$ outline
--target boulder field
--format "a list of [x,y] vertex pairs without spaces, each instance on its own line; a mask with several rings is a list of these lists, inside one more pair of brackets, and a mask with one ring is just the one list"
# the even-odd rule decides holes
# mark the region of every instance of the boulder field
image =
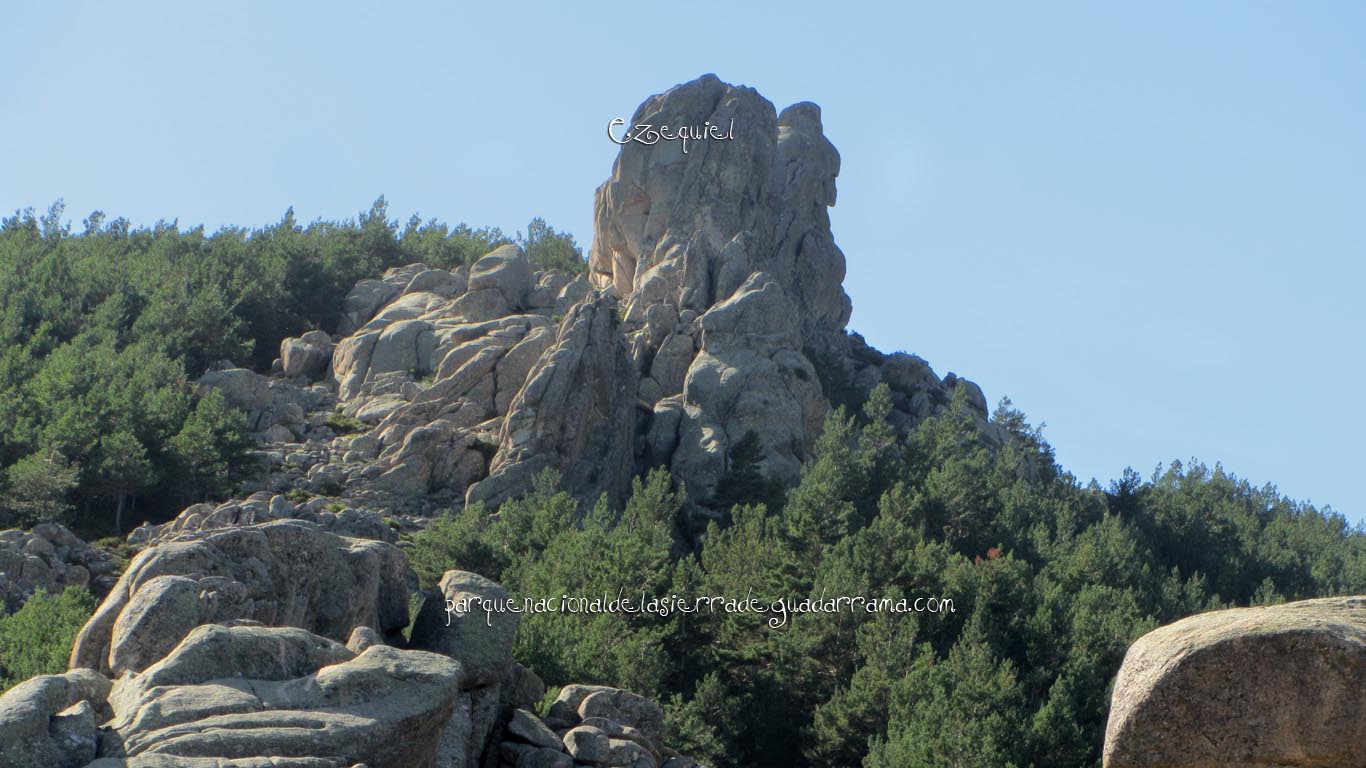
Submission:
[[545,720],[533,713],[547,693],[541,678],[511,658],[519,613],[447,612],[463,596],[506,598],[503,587],[477,574],[451,569],[419,611],[409,639],[404,635],[412,577],[404,552],[387,542],[343,537],[301,519],[284,519],[187,532],[140,553],[79,635],[67,673],[32,678],[0,696],[0,765],[10,768],[351,768],[480,768],[546,766],[630,766],[634,768],[688,768],[696,763],[668,749],[661,707],[631,692],[608,687],[567,685],[548,707]]

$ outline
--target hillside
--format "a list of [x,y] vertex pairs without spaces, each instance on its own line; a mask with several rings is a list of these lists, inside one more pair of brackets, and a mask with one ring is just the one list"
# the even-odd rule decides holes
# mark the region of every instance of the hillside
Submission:
[[[0,231],[0,463],[2,467],[0,552],[0,680],[17,687],[0,702],[0,766],[452,766],[1059,766],[1100,765],[1113,686],[1129,645],[1155,628],[1204,611],[1366,592],[1366,534],[1344,520],[1195,461],[1085,487],[1058,465],[1043,435],[1005,398],[993,409],[979,386],[905,351],[879,352],[847,329],[846,261],[829,226],[841,161],[810,102],[778,110],[755,91],[707,76],[646,99],[631,125],[729,126],[726,138],[625,143],[594,201],[595,231],[587,259],[572,238],[535,219],[524,235],[425,221],[389,222],[382,200],[355,221],[205,232],[90,218],[80,233],[63,226],[60,209],[6,219]],[[461,597],[563,599],[638,596],[637,609],[481,613],[452,607]],[[755,599],[766,610],[668,610],[679,598]]]

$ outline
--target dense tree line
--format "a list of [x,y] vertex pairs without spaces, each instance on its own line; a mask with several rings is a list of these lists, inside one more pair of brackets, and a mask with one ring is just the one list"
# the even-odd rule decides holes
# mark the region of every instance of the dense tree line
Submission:
[[582,252],[571,237],[534,218],[525,234],[508,237],[497,229],[449,225],[415,216],[402,226],[389,219],[383,197],[354,220],[300,224],[290,210],[278,223],[258,229],[226,228],[212,234],[163,222],[142,229],[95,212],[74,232],[59,202],[41,216],[29,210],[0,221],[0,527],[41,519],[73,519],[94,533],[113,532],[128,517],[163,516],[198,498],[223,497],[247,466],[242,418],[215,396],[195,398],[192,382],[212,364],[225,359],[262,371],[269,367],[282,339],[315,328],[333,331],[344,296],[358,280],[418,260],[434,267],[452,268],[469,264],[501,243],[519,241],[537,266],[583,271]]
[[891,401],[878,389],[855,417],[834,411],[800,483],[774,503],[771,486],[741,463],[726,493],[737,502],[727,526],[713,525],[697,553],[681,558],[669,554],[682,497],[662,469],[639,481],[626,508],[618,513],[601,504],[584,511],[546,475],[533,493],[490,516],[477,507],[439,519],[414,542],[413,559],[427,585],[452,564],[490,575],[518,594],[554,598],[562,594],[755,595],[766,601],[789,596],[942,596],[954,600],[954,613],[803,613],[778,630],[753,613],[524,614],[515,656],[556,684],[574,681],[623,685],[670,702],[669,719],[679,748],[719,766],[1005,767],[1098,766],[1111,683],[1129,643],[1156,626],[1199,611],[1366,590],[1366,533],[1350,528],[1343,517],[1284,499],[1272,488],[1255,488],[1214,466],[1175,463],[1146,479],[1130,471],[1108,488],[1082,485],[1057,465],[1049,445],[1007,401],[992,416],[1012,437],[997,450],[983,441],[960,392],[950,410],[899,440],[886,423]]

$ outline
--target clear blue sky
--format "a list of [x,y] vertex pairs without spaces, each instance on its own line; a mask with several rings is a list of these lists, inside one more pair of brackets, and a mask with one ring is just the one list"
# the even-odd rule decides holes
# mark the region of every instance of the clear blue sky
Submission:
[[144,225],[160,218],[209,227],[266,224],[292,205],[302,219],[351,217],[383,193],[397,219],[414,213],[516,231],[537,214],[589,244],[593,188],[607,176],[616,150],[603,133],[611,117],[628,116],[643,97],[706,72],[757,88],[780,107],[801,99],[822,104],[827,133],[844,157],[833,227],[847,259],[854,328],[883,350],[905,349],[980,383],[991,402],[1006,394],[1045,430],[1062,463],[1081,478],[1108,481],[1130,464],[1147,476],[1159,462],[1196,457],[1360,520],[1366,515],[1366,410],[1358,400],[1366,369],[1366,266],[1366,3],[1005,3],[825,4],[549,3],[506,10],[497,3],[51,3],[8,6],[0,23],[0,70],[6,73],[0,128],[0,210],[42,207],[63,196],[75,224],[94,208]]

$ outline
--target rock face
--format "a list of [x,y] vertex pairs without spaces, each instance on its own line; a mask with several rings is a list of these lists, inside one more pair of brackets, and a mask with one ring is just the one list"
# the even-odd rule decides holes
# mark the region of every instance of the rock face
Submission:
[[[439,593],[428,598],[414,624],[411,646],[451,656],[464,670],[458,702],[446,726],[434,768],[480,768],[484,766],[659,766],[676,754],[666,749],[663,710],[655,703],[632,692],[604,686],[564,685],[543,721],[530,710],[544,699],[545,686],[536,675],[511,660],[511,650],[520,614],[506,608],[507,592],[499,585],[483,577],[463,571],[449,571],[443,576]],[[473,597],[491,602],[484,604],[469,603]]]
[[310,489],[398,507],[405,501],[427,506],[463,502],[468,487],[489,474],[489,461],[498,443],[504,419],[533,367],[554,342],[558,320],[587,288],[555,273],[535,272],[521,249],[508,244],[477,260],[468,276],[414,265],[388,271],[381,280],[361,281],[347,298],[342,325],[349,335],[339,341],[330,364],[342,414],[365,427],[367,434],[335,438],[327,459],[308,477],[325,476],[332,486]]
[[393,528],[377,512],[347,508],[329,509],[332,503],[325,498],[317,497],[297,505],[282,495],[257,492],[242,500],[235,500],[216,505],[204,503],[190,506],[172,520],[156,526],[145,525],[129,533],[128,542],[142,546],[150,546],[193,537],[208,531],[288,519],[303,520],[331,533],[352,538],[367,538],[392,543],[398,538]]
[[217,390],[222,393],[227,404],[245,412],[248,430],[263,434],[275,427],[297,436],[306,435],[310,426],[306,413],[322,406],[332,397],[325,385],[301,386],[297,381],[263,376],[247,369],[227,367],[207,372],[199,380],[199,394],[204,394],[211,390]]
[[208,765],[277,765],[275,759],[313,760],[310,765],[350,766],[360,762],[372,768],[410,768],[432,763],[443,727],[453,711],[462,674],[459,664],[441,655],[375,645],[356,655],[341,645],[298,629],[203,626],[192,631],[169,655],[141,673],[117,681],[109,698],[114,717],[100,749],[108,765],[194,765],[197,759]]
[[[466,607],[445,626],[445,604],[465,598],[508,599],[502,586],[469,572],[445,573],[441,594],[428,603],[413,633],[414,643],[432,650],[400,649],[374,628],[386,626],[382,610],[364,608],[391,547],[375,542],[357,545],[294,520],[233,527],[152,547],[141,555],[100,612],[84,628],[72,664],[110,660],[103,675],[95,667],[35,678],[0,696],[0,765],[10,768],[481,768],[496,766],[696,766],[664,746],[663,712],[657,704],[631,692],[603,686],[565,685],[545,721],[531,711],[544,698],[545,685],[534,673],[510,659],[519,615],[503,605]],[[219,571],[226,559],[259,576],[281,581],[276,593],[261,594],[250,576],[234,583]],[[214,588],[243,605],[256,604],[255,619],[239,617],[242,611],[204,612]],[[262,621],[287,622],[319,627],[354,625],[345,644],[298,626],[262,626]],[[329,605],[316,606],[317,595],[301,569],[317,570],[334,589]],[[279,571],[282,552],[299,562],[300,571]],[[116,613],[110,652],[102,651],[111,613]],[[344,557],[328,559],[328,547],[346,549]]]
[[76,670],[60,675],[39,676],[21,683],[0,696],[0,764],[8,768],[80,768],[95,759],[97,746],[97,709],[103,709],[111,687],[110,682],[91,670]]
[[[799,102],[779,113],[753,89],[731,86],[709,75],[647,99],[632,117],[632,124],[725,127],[727,138],[694,141],[686,155],[680,142],[625,143],[608,180],[597,190],[590,272],[593,283],[622,297],[624,326],[641,379],[638,397],[653,411],[645,430],[640,466],[667,465],[686,485],[695,509],[706,508],[737,443],[753,432],[762,447],[761,472],[783,481],[795,481],[832,404],[860,402],[875,385],[886,382],[893,391],[894,423],[905,430],[950,403],[957,378],[939,379],[919,358],[884,356],[844,330],[852,307],[841,286],[846,262],[831,233],[827,208],[835,204],[839,155],[824,135],[818,106]],[[969,397],[989,437],[984,398]]]
[[823,132],[819,107],[805,102],[780,111],[751,88],[731,86],[709,75],[648,98],[635,113],[634,123],[715,126],[726,136],[689,142],[626,143],[595,198],[594,240],[585,278],[536,269],[516,244],[497,247],[463,272],[411,264],[359,282],[343,301],[335,337],[316,331],[282,343],[279,376],[268,379],[231,367],[209,373],[203,381],[249,412],[251,427],[265,439],[265,475],[254,488],[277,494],[299,491],[340,499],[350,509],[381,508],[417,516],[478,501],[491,508],[526,491],[541,470],[556,470],[570,493],[591,505],[602,493],[619,505],[633,476],[663,465],[684,483],[690,500],[679,532],[696,531],[724,511],[714,497],[742,440],[758,440],[758,470],[772,479],[793,483],[811,453],[827,412],[835,405],[858,406],[879,383],[892,390],[892,425],[903,432],[948,406],[960,386],[988,441],[999,440],[979,388],[950,374],[941,380],[923,359],[902,353],[883,355],[846,330],[851,307],[842,285],[846,262],[831,233],[828,208],[835,204],[840,157]]
[[311,380],[326,371],[334,346],[331,336],[322,331],[308,331],[299,338],[289,338],[282,342],[280,352],[281,367],[284,375],[288,377],[303,377]]
[[114,583],[115,562],[105,553],[89,546],[72,532],[60,524],[44,522],[27,531],[13,529],[0,531],[0,615],[16,611],[38,588],[55,595],[70,586],[86,587],[98,596],[105,594]]
[[1270,607],[1226,610],[1194,616],[1150,632],[1130,647],[1115,684],[1104,750],[1105,768],[1277,768],[1285,765],[1306,768],[1343,768],[1366,765],[1366,596],[1309,600]]
[[558,331],[554,343],[539,357],[511,402],[500,431],[497,450],[488,478],[471,487],[468,498],[495,504],[528,488],[534,475],[548,467],[560,468],[567,489],[589,499],[605,491],[614,502],[622,502],[634,470],[634,452],[636,379],[624,338],[620,334],[615,298],[596,295],[574,306]]
[[471,687],[496,683],[504,679],[512,662],[511,649],[521,614],[484,606],[508,601],[509,596],[501,586],[480,575],[464,571],[453,570],[446,572],[440,582],[439,593],[426,599],[414,624],[410,642],[413,647],[446,654],[460,661],[466,670],[466,681]]
[[759,467],[765,474],[795,484],[808,448],[818,435],[829,404],[822,394],[814,367],[801,352],[798,313],[779,284],[766,273],[755,273],[728,298],[701,316],[701,347],[685,372],[683,393],[660,402],[647,439],[662,458],[669,454],[671,471],[686,481],[695,498],[710,499],[726,470],[730,448],[752,432],[767,450]]
[[394,638],[406,625],[409,570],[406,558],[396,547],[379,541],[341,538],[300,521],[283,520],[262,524],[228,528],[149,548],[139,554],[78,636],[70,658],[72,668],[86,667],[115,675],[141,671],[168,653],[193,629],[201,624],[240,621],[302,628],[343,643],[357,626],[368,626]]
[[782,276],[784,292],[804,307],[803,332],[842,331],[850,316],[850,303],[841,286],[845,270],[844,258],[832,240],[826,208],[835,203],[835,181],[841,160],[823,133],[818,106],[806,102],[791,106],[778,116],[772,104],[750,88],[730,86],[711,74],[647,99],[636,111],[631,122],[679,126],[724,125],[734,138],[695,142],[687,155],[678,142],[624,144],[610,179],[596,192],[594,245],[589,265],[595,282],[629,298],[627,317],[643,317],[650,306],[660,304],[702,313],[733,293],[753,271],[766,271]]

